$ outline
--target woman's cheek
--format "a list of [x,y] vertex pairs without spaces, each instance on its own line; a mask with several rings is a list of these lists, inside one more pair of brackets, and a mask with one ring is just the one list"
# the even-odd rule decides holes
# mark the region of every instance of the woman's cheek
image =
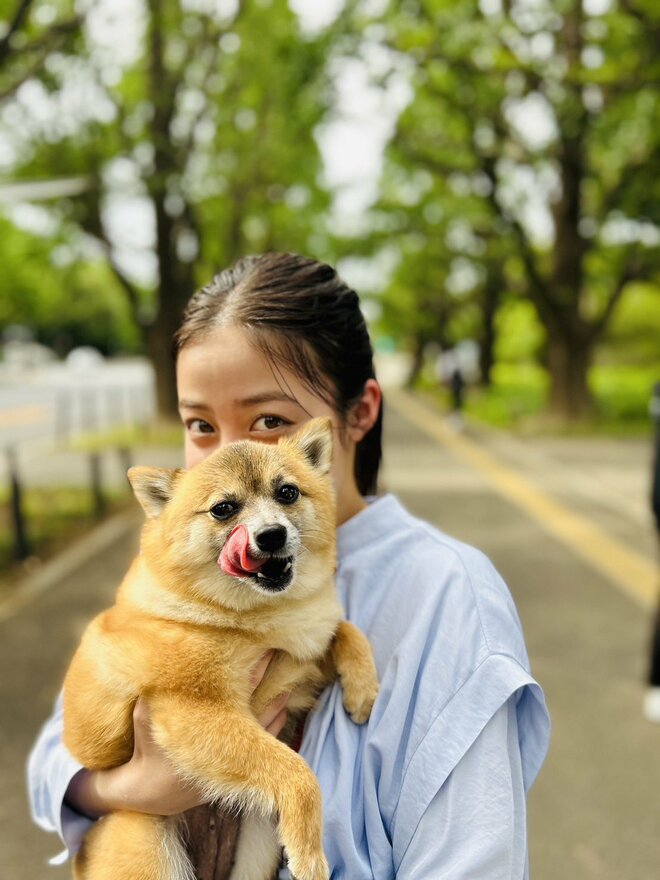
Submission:
[[208,444],[198,444],[187,434],[184,444],[184,452],[185,466],[189,469],[198,464],[207,457],[214,451],[215,446]]

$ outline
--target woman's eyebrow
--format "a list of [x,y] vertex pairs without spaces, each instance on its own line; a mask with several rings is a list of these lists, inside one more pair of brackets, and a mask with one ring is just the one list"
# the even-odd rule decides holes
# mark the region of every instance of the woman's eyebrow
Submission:
[[234,400],[234,405],[240,407],[247,407],[260,404],[272,402],[288,402],[300,406],[299,402],[293,397],[281,391],[260,393],[244,398]]
[[188,409],[203,410],[210,411],[212,408],[204,403],[186,399],[180,399],[178,403],[179,409]]

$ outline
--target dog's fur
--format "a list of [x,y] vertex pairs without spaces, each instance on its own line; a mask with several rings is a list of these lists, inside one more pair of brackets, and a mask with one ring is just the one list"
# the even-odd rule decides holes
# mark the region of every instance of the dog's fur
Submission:
[[[260,726],[255,717],[277,694],[290,693],[288,709],[296,714],[311,707],[320,689],[337,674],[341,677],[345,707],[358,724],[367,720],[378,687],[370,647],[358,629],[343,620],[334,585],[335,551],[335,508],[330,476],[332,434],[330,421],[316,419],[276,445],[241,441],[215,453],[189,471],[132,467],[128,477],[147,515],[140,552],[121,585],[115,605],[91,622],[68,671],[64,689],[64,744],[87,769],[111,768],[130,759],[133,749],[132,712],[139,695],[148,701],[155,740],[170,758],[184,783],[197,787],[206,799],[240,809],[244,819],[231,880],[269,880],[278,862],[280,841],[285,848],[292,874],[299,880],[327,880],[328,870],[322,847],[321,797],[318,783],[302,758]],[[73,867],[76,880],[191,880],[193,874],[177,832],[177,820],[117,811],[101,819],[88,834]],[[232,576],[221,569],[219,555],[238,523],[248,528],[250,552],[259,558],[268,555],[256,548],[256,535],[273,524],[286,527],[286,545],[274,555],[291,557],[293,569],[270,583],[255,576]],[[258,689],[251,695],[250,672],[266,649],[278,650]],[[210,512],[229,499],[237,513],[219,521]],[[283,484],[298,487],[301,495],[292,503],[277,496]]]

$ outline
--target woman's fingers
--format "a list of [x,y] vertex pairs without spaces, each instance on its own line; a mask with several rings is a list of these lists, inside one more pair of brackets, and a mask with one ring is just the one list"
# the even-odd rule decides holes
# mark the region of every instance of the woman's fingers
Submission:
[[141,697],[136,702],[133,712],[134,744],[134,756],[139,757],[149,750],[152,744],[151,727],[151,716],[147,700]]
[[[290,695],[285,693],[280,695],[268,704],[265,707],[257,718],[262,727],[270,731],[271,726],[282,720],[278,717],[284,714],[284,721],[286,721],[286,706]],[[283,723],[279,729],[281,730]]]
[[268,725],[265,729],[274,736],[277,737],[287,723],[288,715],[286,708],[283,708]]
[[263,654],[250,672],[249,680],[253,692],[257,688],[264,676],[270,662],[275,654],[275,650],[271,649]]

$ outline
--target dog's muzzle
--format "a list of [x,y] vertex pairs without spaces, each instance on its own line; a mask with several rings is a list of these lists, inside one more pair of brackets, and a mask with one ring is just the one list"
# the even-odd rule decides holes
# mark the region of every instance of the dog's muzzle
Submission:
[[293,557],[273,555],[278,551],[286,546],[286,529],[280,525],[264,528],[256,537],[256,542],[259,549],[258,555],[251,553],[249,534],[246,526],[241,524],[235,527],[228,537],[217,561],[224,572],[234,577],[253,580],[259,588],[272,592],[283,591],[290,583],[293,576]]

